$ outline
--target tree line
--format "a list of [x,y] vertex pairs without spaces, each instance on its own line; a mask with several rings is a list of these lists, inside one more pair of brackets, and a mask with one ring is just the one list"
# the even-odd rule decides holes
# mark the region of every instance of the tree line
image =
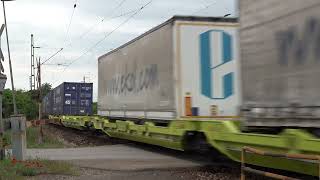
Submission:
[[[27,120],[32,120],[37,119],[38,115],[38,104],[40,99],[39,98],[39,91],[37,90],[30,90],[28,91],[20,89],[16,91],[16,102],[18,114],[23,114],[26,116]],[[13,107],[12,94],[12,90],[10,89],[5,89],[3,93],[3,102],[2,106],[3,110],[3,117],[5,118],[9,118],[12,114],[13,116]],[[42,97],[43,97],[52,89],[52,85],[48,83],[44,83],[41,88],[42,92]]]

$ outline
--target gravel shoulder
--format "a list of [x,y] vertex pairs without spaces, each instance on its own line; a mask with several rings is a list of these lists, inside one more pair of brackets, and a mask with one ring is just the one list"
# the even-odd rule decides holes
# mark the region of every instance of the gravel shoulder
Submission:
[[102,133],[97,132],[83,131],[75,129],[49,124],[42,127],[45,134],[52,137],[57,139],[63,143],[65,148],[89,147],[101,146],[105,145],[124,144],[128,143],[128,141],[117,139],[111,138],[106,135]]
[[[95,180],[143,180],[147,179],[158,180],[235,180],[240,178],[239,174],[236,169],[230,170],[229,168],[221,169],[207,168],[203,167],[203,168],[192,169],[164,170],[159,170],[137,171],[108,171],[95,169],[83,168],[79,168],[80,172],[79,176],[74,176],[52,175],[43,175],[27,179],[30,180],[38,180],[42,179],[53,180],[88,180],[86,179]],[[236,171],[231,173],[230,171]]]

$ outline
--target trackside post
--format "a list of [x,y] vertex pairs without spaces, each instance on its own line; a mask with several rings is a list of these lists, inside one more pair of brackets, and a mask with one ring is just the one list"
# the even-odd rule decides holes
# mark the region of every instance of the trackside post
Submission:
[[22,115],[13,115],[11,117],[12,135],[12,153],[14,158],[21,161],[25,160],[26,156],[26,117]]

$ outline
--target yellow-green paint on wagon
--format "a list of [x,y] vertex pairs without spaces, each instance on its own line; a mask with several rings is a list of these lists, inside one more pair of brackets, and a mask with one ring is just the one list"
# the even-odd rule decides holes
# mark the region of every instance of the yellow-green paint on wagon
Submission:
[[[194,118],[190,118],[170,121],[167,126],[162,126],[152,122],[146,122],[143,124],[137,124],[133,121],[127,120],[110,120],[104,117],[94,116],[62,116],[58,117],[50,116],[51,119],[60,119],[64,126],[73,128],[82,129],[87,128],[86,126],[91,125],[93,129],[101,130],[111,137],[130,140],[164,147],[184,151],[184,139],[188,132],[196,132],[205,134],[207,143],[217,150],[231,159],[238,162],[241,162],[241,149],[246,146],[277,153],[291,153],[320,155],[320,139],[303,130],[295,129],[287,129],[277,135],[264,134],[246,133],[241,132],[240,127],[241,125],[239,120],[231,119],[210,119],[202,120]],[[291,159],[285,159],[270,157],[264,157],[257,155],[248,155],[246,162],[254,165],[271,168],[286,170],[304,174],[318,176],[318,166],[317,162],[304,161]]]

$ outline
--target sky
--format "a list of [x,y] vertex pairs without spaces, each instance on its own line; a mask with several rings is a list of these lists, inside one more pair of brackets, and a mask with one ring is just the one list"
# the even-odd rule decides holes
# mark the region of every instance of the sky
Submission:
[[[63,82],[79,82],[86,78],[86,82],[94,82],[94,101],[97,97],[97,61],[98,57],[138,36],[144,32],[176,15],[217,16],[223,16],[230,13],[232,17],[238,17],[237,0],[123,0],[18,0],[5,3],[7,16],[9,42],[11,53],[15,89],[19,89],[30,90],[30,64],[31,54],[30,35],[34,34],[35,47],[39,45],[40,49],[35,49],[35,56],[40,57],[42,62],[46,60],[60,49],[63,48],[61,52],[49,60],[42,67],[42,83],[50,83],[54,88]],[[5,59],[3,63],[8,80],[6,84],[6,88],[11,88],[7,48],[4,32],[1,37],[1,48],[4,54]],[[1,10],[0,22],[4,23],[4,19]],[[66,65],[71,64],[67,67],[56,64]],[[139,11],[138,11],[141,7],[145,7]]]

